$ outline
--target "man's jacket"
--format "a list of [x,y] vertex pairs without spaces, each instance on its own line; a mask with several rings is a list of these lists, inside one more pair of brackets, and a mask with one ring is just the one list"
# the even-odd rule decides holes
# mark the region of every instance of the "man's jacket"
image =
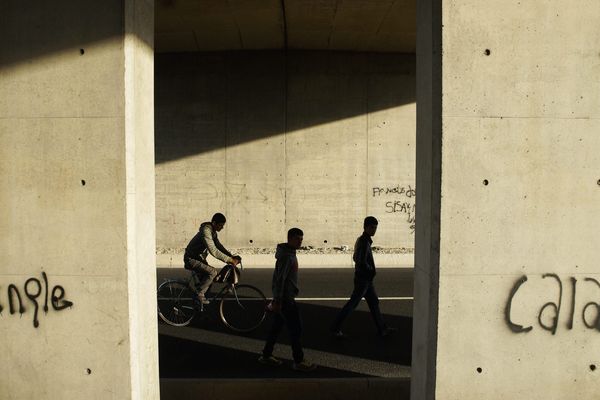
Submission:
[[372,280],[376,274],[376,269],[373,257],[371,245],[372,245],[372,240],[370,236],[364,233],[357,240],[354,247],[353,259],[355,263],[355,278],[363,280]]
[[217,233],[213,228],[211,222],[206,222],[201,224],[199,231],[191,240],[185,250],[184,261],[188,258],[196,259],[204,263],[208,264],[206,259],[209,253],[217,259],[226,263],[230,262],[232,255],[221,243],[218,238]]
[[282,243],[277,246],[275,255],[276,261],[275,269],[273,274],[272,285],[273,298],[277,301],[294,300],[299,293],[298,282],[298,263],[296,255],[296,250],[286,243]]

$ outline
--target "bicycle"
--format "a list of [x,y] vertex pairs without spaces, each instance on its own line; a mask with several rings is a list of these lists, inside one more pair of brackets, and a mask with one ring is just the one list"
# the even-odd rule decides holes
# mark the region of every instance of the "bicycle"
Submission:
[[[213,304],[219,304],[219,315],[222,322],[226,327],[236,332],[250,332],[258,328],[265,319],[267,301],[261,290],[251,285],[238,283],[243,267],[240,262],[240,269],[231,264],[225,265],[214,279],[213,283],[222,283],[226,285],[216,294],[207,294],[206,298]],[[173,279],[167,280],[160,285],[157,292],[158,308],[158,315],[166,323],[173,326],[187,326],[198,313],[204,312],[204,305],[197,300],[198,292],[195,287],[194,283],[198,278],[199,272],[192,271],[192,275],[187,279]]]

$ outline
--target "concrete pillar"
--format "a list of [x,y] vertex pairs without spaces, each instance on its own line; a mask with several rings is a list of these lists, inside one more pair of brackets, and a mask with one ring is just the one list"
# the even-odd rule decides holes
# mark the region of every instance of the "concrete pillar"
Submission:
[[600,390],[599,380],[600,290],[598,232],[600,224],[600,55],[600,3],[593,1],[572,2],[518,1],[432,0],[419,3],[417,206],[415,316],[412,399],[596,399]]
[[435,400],[438,311],[440,213],[441,145],[441,101],[441,0],[417,1],[417,90],[416,185],[418,204],[416,212],[414,284],[412,371],[411,382],[411,398],[421,400]]
[[155,297],[155,254],[153,110],[153,1],[108,1],[64,0],[49,2],[27,2],[12,0],[0,3],[0,212],[0,352],[0,399],[157,399],[158,395],[157,328]]

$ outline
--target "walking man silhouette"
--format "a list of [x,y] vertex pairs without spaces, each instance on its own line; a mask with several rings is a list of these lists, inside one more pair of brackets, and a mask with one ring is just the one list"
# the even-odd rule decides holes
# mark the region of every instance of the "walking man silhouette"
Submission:
[[376,233],[378,225],[378,221],[374,216],[369,216],[364,219],[362,235],[357,239],[355,244],[353,258],[355,265],[354,288],[350,298],[339,313],[332,326],[331,331],[334,337],[342,339],[347,337],[340,329],[344,321],[358,305],[363,297],[365,298],[376,326],[379,335],[384,337],[396,331],[396,329],[387,327],[383,320],[379,306],[379,300],[374,287],[373,280],[376,274],[376,269],[372,252],[372,238]]

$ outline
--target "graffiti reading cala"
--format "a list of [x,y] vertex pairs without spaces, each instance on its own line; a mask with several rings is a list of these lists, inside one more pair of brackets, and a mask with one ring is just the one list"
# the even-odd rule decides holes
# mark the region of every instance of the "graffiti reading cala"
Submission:
[[[25,296],[28,298],[33,308],[33,327],[39,328],[39,314],[42,301],[43,299],[43,309],[45,314],[49,312],[48,300],[55,311],[60,311],[73,306],[73,302],[69,301],[65,299],[65,289],[59,285],[54,285],[51,291],[49,289],[49,281],[46,273],[42,272],[43,285],[39,279],[33,277],[28,279],[25,283],[23,288]],[[24,303],[24,300],[18,287],[14,284],[9,284],[6,293],[7,293],[9,312],[11,316],[17,312],[22,316],[27,310]],[[0,317],[4,309],[0,300]],[[39,297],[43,294],[43,298]]]
[[415,205],[414,200],[416,193],[415,189],[410,185],[406,186],[396,185],[397,186],[379,187],[372,187],[372,197],[379,197],[386,196],[388,199],[390,195],[397,198],[394,200],[389,200],[385,202],[385,212],[391,214],[400,213],[406,216],[406,221],[412,234],[415,230]]
[[[557,329],[562,306],[563,294],[563,284],[558,275],[552,273],[542,274],[542,279],[550,278],[557,282],[558,290],[558,298],[557,302],[548,302],[543,305],[539,311],[537,318],[539,326],[543,329],[552,333],[552,335],[556,334]],[[533,326],[524,326],[517,323],[511,318],[511,310],[514,298],[518,291],[528,280],[528,276],[524,275],[516,281],[511,290],[505,308],[505,321],[512,332],[517,333],[526,333],[532,330]],[[583,324],[589,329],[600,331],[600,303],[594,302],[589,302],[581,308],[581,316]],[[569,316],[566,326],[568,330],[573,329],[575,314],[575,306],[577,294],[577,279],[573,277],[570,278],[571,288],[571,296]],[[584,282],[589,282],[600,288],[600,282],[593,278],[584,278]],[[544,322],[543,317],[548,311],[552,313],[550,323]],[[590,319],[590,308],[595,309],[595,317]]]

